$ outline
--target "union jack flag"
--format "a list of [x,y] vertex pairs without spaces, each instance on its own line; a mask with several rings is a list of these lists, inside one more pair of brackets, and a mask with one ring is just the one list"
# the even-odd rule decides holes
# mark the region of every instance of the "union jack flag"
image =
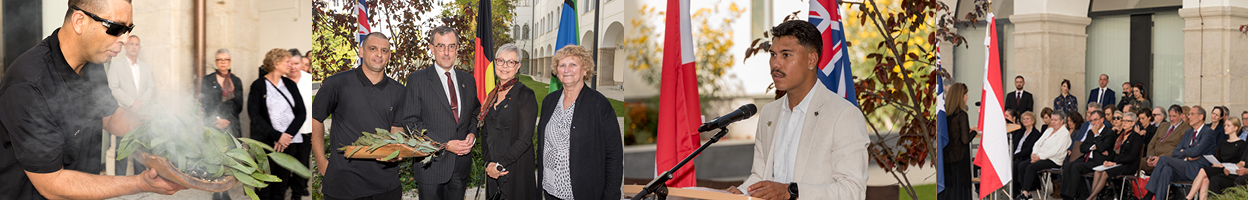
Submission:
[[357,14],[357,19],[356,19],[358,26],[357,34],[358,36],[357,41],[362,42],[365,37],[372,32],[371,27],[368,22],[367,13],[367,8],[365,0],[357,0],[357,4],[355,5],[354,9]]
[[838,5],[836,0],[811,0],[810,5],[809,22],[815,25],[822,34],[823,41],[822,54],[818,65],[820,72],[818,75],[819,80],[830,90],[848,100],[856,106],[858,105],[854,85],[852,72],[846,49],[846,40]]

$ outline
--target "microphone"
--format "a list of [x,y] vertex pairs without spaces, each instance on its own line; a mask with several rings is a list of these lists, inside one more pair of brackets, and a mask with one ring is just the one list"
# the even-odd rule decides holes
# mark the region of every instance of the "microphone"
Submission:
[[705,123],[697,129],[700,132],[706,132],[711,130],[718,129],[725,127],[731,123],[746,119],[756,114],[757,110],[756,106],[753,104],[748,104],[742,106],[738,109],[728,114],[722,116],[710,122]]

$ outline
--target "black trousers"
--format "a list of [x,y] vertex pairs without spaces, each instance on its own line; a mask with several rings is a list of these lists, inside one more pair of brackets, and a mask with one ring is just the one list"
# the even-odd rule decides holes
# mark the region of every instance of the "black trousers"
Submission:
[[437,184],[420,183],[418,189],[419,195],[419,199],[456,199],[454,200],[463,199],[466,191],[466,185],[468,176],[467,172],[461,172],[464,171],[470,171],[468,170],[455,170],[448,182]]
[[1038,171],[1046,169],[1061,167],[1055,163],[1051,160],[1041,160],[1034,163],[1029,162],[1024,162],[1019,165],[1015,166],[1016,173],[1021,173],[1022,178],[1022,190],[1030,191],[1038,189],[1039,183],[1039,178]]
[[1101,165],[1102,161],[1085,162],[1081,160],[1076,160],[1063,166],[1062,196],[1065,198],[1069,198],[1082,199],[1087,198],[1090,194],[1089,187],[1087,184],[1083,175],[1087,173],[1093,172],[1092,168]]
[[[311,166],[309,162],[310,160],[311,145],[310,138],[311,138],[309,134],[303,134],[304,142],[302,143],[292,143],[289,148],[290,155],[296,158],[301,163],[306,166]],[[291,174],[289,186],[293,197],[302,196],[306,196],[310,195],[307,184],[308,180],[300,176]]]
[[[392,200],[401,199],[403,194],[402,193],[402,187],[400,186],[392,190],[379,194],[367,197],[352,199],[344,199],[334,198],[326,195],[323,199],[330,200]],[[420,199],[424,199],[423,197]]]
[[940,199],[972,199],[973,197],[972,193],[973,185],[971,180],[972,172],[971,161],[969,155],[958,161],[946,162],[945,165],[945,181],[946,187],[945,191],[940,194]]

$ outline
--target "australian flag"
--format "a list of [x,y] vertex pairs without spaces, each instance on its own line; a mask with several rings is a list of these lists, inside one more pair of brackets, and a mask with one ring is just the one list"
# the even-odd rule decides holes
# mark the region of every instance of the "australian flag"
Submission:
[[368,21],[367,12],[367,8],[365,0],[356,0],[357,4],[355,5],[354,9],[357,14],[357,19],[356,19],[358,27],[357,33],[358,37],[358,42],[362,42],[366,36],[372,32]]
[[839,12],[839,7],[836,0],[811,0],[810,5],[809,22],[815,25],[822,34],[823,41],[822,54],[818,66],[820,73],[817,73],[820,81],[829,89],[857,106],[858,102],[854,88],[853,77],[847,53],[847,47],[844,30]]

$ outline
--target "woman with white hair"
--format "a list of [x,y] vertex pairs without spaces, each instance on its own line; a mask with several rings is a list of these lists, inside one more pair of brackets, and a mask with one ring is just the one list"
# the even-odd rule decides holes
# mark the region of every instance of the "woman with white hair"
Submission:
[[483,142],[484,159],[486,163],[485,170],[489,178],[486,179],[487,199],[540,199],[540,194],[535,184],[537,180],[534,173],[534,148],[532,142],[538,111],[535,92],[519,81],[516,75],[520,65],[520,49],[513,44],[505,44],[496,51],[494,72],[499,80],[497,85],[487,96],[485,103],[478,116],[480,131],[478,132]]

